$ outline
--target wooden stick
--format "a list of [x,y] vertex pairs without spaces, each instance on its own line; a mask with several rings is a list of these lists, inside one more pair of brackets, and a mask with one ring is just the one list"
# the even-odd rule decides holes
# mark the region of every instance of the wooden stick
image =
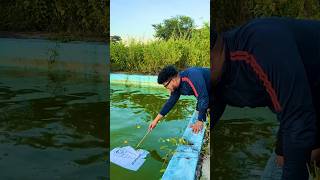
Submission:
[[141,140],[136,147],[136,150],[139,146],[150,132],[152,131],[150,130],[147,131],[147,132]]

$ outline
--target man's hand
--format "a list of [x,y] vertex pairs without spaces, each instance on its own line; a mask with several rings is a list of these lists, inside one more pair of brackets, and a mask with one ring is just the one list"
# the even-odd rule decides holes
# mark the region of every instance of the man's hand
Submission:
[[163,116],[160,114],[159,113],[156,117],[149,125],[148,131],[150,131],[154,129],[159,121],[160,121]]
[[158,122],[157,120],[153,120],[149,125],[148,131],[149,130],[150,131],[154,129],[156,126]]
[[284,163],[284,157],[282,156],[277,155],[276,159],[276,163],[278,167],[283,167]]
[[203,126],[203,122],[199,120],[197,122],[190,126],[191,127],[193,132],[197,134],[197,133],[201,131]]

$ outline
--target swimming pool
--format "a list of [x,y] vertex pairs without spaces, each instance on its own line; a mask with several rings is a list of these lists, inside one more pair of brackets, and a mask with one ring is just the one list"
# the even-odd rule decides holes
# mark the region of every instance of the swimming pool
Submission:
[[[169,96],[168,92],[162,88],[117,84],[113,84],[111,81],[110,100],[110,149],[121,146],[125,146],[129,145],[135,147],[146,132],[148,125],[158,113]],[[178,142],[184,131],[188,122],[187,118],[193,114],[195,106],[195,98],[191,97],[181,97],[174,109],[171,110],[167,116],[165,121],[160,122],[156,128],[147,137],[140,147],[150,152],[143,166],[137,171],[131,171],[120,167],[112,163],[110,165],[110,171],[111,179],[126,179],[124,178],[137,179],[145,178],[152,179],[158,179],[162,177],[163,171],[171,157],[170,150],[175,150],[176,146],[174,141]],[[164,158],[167,161],[164,163]]]
[[241,179],[245,180],[250,179],[260,179],[268,160],[275,146],[275,135],[278,128],[278,123],[274,114],[266,108],[243,108],[227,107],[220,121],[211,133],[212,142],[211,147],[211,156],[214,158],[210,165],[211,169],[211,179],[221,180],[219,179],[237,180]]
[[105,80],[86,77],[80,74],[61,72],[53,73],[49,73],[45,71],[25,70],[20,68],[0,67],[0,168],[1,170],[0,179],[25,179],[26,177],[34,179],[106,179],[106,172],[107,166],[105,162],[107,158],[106,139],[106,119],[109,115],[106,110],[108,102],[106,93],[107,89]]

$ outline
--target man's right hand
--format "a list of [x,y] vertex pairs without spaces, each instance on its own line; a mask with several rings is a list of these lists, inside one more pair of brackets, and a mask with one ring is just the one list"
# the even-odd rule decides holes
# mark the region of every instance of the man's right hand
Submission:
[[163,116],[160,114],[158,114],[155,119],[151,122],[149,126],[148,131],[150,131],[155,128],[157,124]]
[[156,126],[158,122],[157,120],[153,120],[150,124],[149,127],[148,131],[149,129],[149,131],[153,130]]
[[276,159],[276,163],[278,167],[283,167],[284,163],[284,157],[279,155],[277,155]]

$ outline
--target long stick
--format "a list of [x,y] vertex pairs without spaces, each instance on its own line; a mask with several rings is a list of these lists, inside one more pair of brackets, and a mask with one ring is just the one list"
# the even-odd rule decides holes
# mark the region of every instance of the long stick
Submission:
[[136,150],[139,146],[150,132],[152,131],[148,130],[147,132],[141,140],[136,147]]

